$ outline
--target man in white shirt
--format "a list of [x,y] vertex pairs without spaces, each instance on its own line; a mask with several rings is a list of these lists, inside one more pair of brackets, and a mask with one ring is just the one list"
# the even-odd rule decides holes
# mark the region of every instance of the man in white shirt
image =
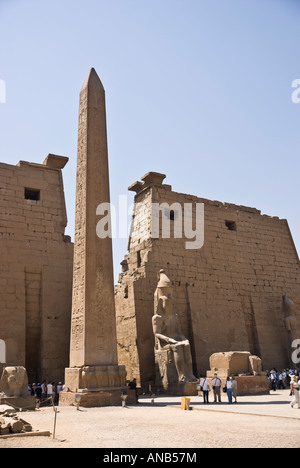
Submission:
[[47,397],[50,398],[50,397],[53,398],[53,387],[52,383],[49,382],[47,385]]
[[227,393],[228,400],[229,404],[232,404],[232,379],[228,377],[225,385]]
[[202,378],[200,382],[200,387],[202,390],[203,394],[204,404],[209,404],[209,394],[210,388],[208,380],[206,378]]
[[59,394],[62,389],[62,384],[60,381],[57,386],[57,394]]
[[221,381],[217,376],[217,372],[216,374],[215,372],[214,377],[212,380],[212,385],[214,396],[214,403],[221,402]]
[[279,374],[278,381],[278,389],[281,390],[279,389],[284,389],[284,382],[285,376],[283,372]]

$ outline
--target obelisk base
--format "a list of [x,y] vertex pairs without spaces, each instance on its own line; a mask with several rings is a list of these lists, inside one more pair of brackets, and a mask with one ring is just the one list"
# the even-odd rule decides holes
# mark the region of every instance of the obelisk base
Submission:
[[[88,390],[77,393],[64,391],[60,393],[59,402],[59,406],[77,406],[88,408],[96,407],[117,406],[122,406],[124,392],[127,392],[127,397],[125,401],[126,405],[132,405],[136,403],[136,395],[134,390],[131,390],[127,387],[123,387],[119,388],[108,388]],[[77,399],[80,394],[80,400]]]
[[66,391],[60,392],[59,401],[59,406],[70,406],[78,404],[83,407],[122,406],[122,396],[127,392],[126,405],[136,403],[135,391],[130,390],[126,385],[126,371],[125,366],[83,366],[85,367],[69,368],[65,368],[65,385]]

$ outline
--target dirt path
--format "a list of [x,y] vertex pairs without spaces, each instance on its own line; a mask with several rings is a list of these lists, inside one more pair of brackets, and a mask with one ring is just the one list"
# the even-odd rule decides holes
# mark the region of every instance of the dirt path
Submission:
[[193,397],[191,403],[193,411],[184,411],[180,409],[180,398],[158,398],[152,406],[149,399],[142,399],[140,404],[128,408],[116,407],[82,409],[78,411],[73,407],[59,407],[57,416],[56,439],[52,438],[54,423],[54,412],[51,407],[32,412],[22,413],[22,417],[32,424],[34,430],[51,431],[51,437],[24,437],[16,439],[0,439],[0,448],[140,448],[226,448],[261,447],[270,448],[274,447],[300,448],[300,410],[291,409],[288,391],[281,391],[266,397],[240,397],[238,405],[202,405],[201,398]]

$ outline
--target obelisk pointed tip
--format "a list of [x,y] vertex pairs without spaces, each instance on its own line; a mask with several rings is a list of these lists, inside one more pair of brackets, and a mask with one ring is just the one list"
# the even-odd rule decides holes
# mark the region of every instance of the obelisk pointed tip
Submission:
[[82,89],[85,89],[86,87],[93,86],[101,88],[102,88],[104,92],[104,88],[103,85],[97,73],[94,68],[91,68],[86,78],[82,87]]

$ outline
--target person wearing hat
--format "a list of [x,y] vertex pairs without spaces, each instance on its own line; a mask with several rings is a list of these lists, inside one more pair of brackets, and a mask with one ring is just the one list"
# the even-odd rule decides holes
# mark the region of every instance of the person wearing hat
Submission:
[[274,391],[276,391],[276,375],[274,371],[272,369],[270,372],[270,379],[271,389]]
[[291,405],[292,409],[296,404],[299,410],[300,408],[300,397],[299,393],[300,393],[299,383],[298,379],[296,375],[293,375],[291,378],[291,390],[292,394],[294,397],[291,403]]
[[57,399],[57,405],[59,401],[59,395],[62,390],[62,382],[59,382],[56,389]]
[[212,385],[214,396],[214,403],[217,403],[217,400],[220,404],[221,402],[221,387],[222,383],[220,379],[218,377],[216,372],[214,375],[214,377],[212,380]]

